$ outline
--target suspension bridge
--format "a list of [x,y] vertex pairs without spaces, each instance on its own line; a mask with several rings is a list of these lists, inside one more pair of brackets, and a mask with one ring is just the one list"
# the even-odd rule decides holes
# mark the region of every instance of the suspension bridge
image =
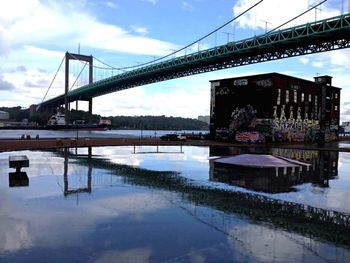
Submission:
[[[92,99],[110,93],[157,82],[219,70],[268,61],[281,59],[341,49],[350,48],[350,13],[338,16],[296,26],[284,29],[276,28],[264,34],[241,40],[229,42],[223,45],[219,45],[212,48],[171,58],[165,55],[165,60],[149,62],[135,67],[117,68],[109,67],[113,71],[118,73],[115,75],[95,81],[93,79],[94,57],[70,53],[67,52],[65,56],[66,66],[65,93],[56,97],[43,101],[38,106],[38,110],[44,110],[53,109],[65,104],[65,109],[69,109],[69,103],[80,100],[89,102],[89,112],[92,113]],[[82,61],[89,65],[89,82],[81,87],[71,90],[68,89],[69,63],[70,60],[75,60]]]

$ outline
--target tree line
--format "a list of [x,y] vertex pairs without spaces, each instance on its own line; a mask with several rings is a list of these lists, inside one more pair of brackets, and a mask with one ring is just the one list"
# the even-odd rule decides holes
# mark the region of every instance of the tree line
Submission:
[[[210,126],[206,123],[196,119],[179,117],[153,116],[116,116],[102,117],[94,113],[91,117],[91,123],[99,123],[101,118],[111,120],[111,128],[116,129],[133,129],[156,130],[208,130]],[[26,118],[30,122],[34,122],[45,126],[51,114],[45,113],[36,113],[31,116],[30,115],[29,109],[24,109],[19,106],[17,107],[0,107],[0,111],[4,111],[9,112],[11,121],[17,121],[19,122]],[[69,121],[72,122],[78,120],[83,120],[86,122],[90,121],[88,112],[76,110],[72,109],[69,113]]]

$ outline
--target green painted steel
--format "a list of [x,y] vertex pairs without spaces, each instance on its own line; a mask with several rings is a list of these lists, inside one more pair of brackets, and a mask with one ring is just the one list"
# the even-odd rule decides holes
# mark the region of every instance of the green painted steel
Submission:
[[[69,101],[83,100],[134,87],[166,80],[228,68],[297,56],[328,51],[350,47],[350,14],[343,15],[272,32],[251,38],[230,43],[176,58],[142,67],[108,78],[87,85],[71,91],[68,94]],[[59,103],[62,99],[62,95],[43,103]]]

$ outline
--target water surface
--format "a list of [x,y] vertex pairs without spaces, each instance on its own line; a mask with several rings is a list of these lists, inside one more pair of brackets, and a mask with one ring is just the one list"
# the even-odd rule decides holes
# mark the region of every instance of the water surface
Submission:
[[[217,168],[211,157],[241,153],[240,149],[197,147],[163,147],[98,147],[92,149],[92,156],[88,155],[88,149],[75,149],[55,151],[28,151],[0,153],[0,241],[0,262],[273,262],[348,262],[350,258],[349,243],[336,239],[342,235],[333,234],[326,229],[320,230],[317,225],[302,225],[295,219],[278,219],[271,212],[236,201],[237,193],[248,194],[253,201],[259,196],[342,212],[350,213],[350,155],[346,153],[331,154],[320,156],[318,152],[302,152],[298,158],[321,159],[332,167],[335,161],[337,170],[322,171],[322,178],[316,177],[320,170],[317,161],[313,161],[313,168],[298,178],[291,173],[288,180],[261,181],[257,184],[250,184],[240,179],[235,170]],[[28,181],[17,181],[17,187],[9,187],[11,179],[8,174],[14,170],[8,168],[8,156],[26,154],[30,160],[30,167],[21,169],[27,173]],[[277,186],[278,191],[272,192],[265,189],[266,182]],[[316,231],[304,232],[307,227]],[[290,156],[291,152],[278,152]],[[249,180],[256,180],[253,174]]]

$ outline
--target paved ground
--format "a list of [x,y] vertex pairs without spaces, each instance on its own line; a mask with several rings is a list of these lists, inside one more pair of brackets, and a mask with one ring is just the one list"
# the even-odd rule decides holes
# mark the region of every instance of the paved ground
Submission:
[[315,150],[333,151],[350,152],[350,140],[346,141],[327,143],[325,145],[321,146],[317,144],[311,144],[307,143],[303,144],[298,143],[288,144],[275,143],[254,145],[252,144],[247,144],[223,142],[204,140],[171,141],[163,141],[158,138],[138,139],[140,138],[96,138],[92,139],[84,138],[80,139],[68,138],[62,139],[26,139],[0,140],[0,151],[32,150],[54,148],[81,147],[115,146],[137,146],[142,145],[146,146],[155,145],[179,145],[202,146],[209,146],[254,147],[263,147],[286,148],[294,149]]

